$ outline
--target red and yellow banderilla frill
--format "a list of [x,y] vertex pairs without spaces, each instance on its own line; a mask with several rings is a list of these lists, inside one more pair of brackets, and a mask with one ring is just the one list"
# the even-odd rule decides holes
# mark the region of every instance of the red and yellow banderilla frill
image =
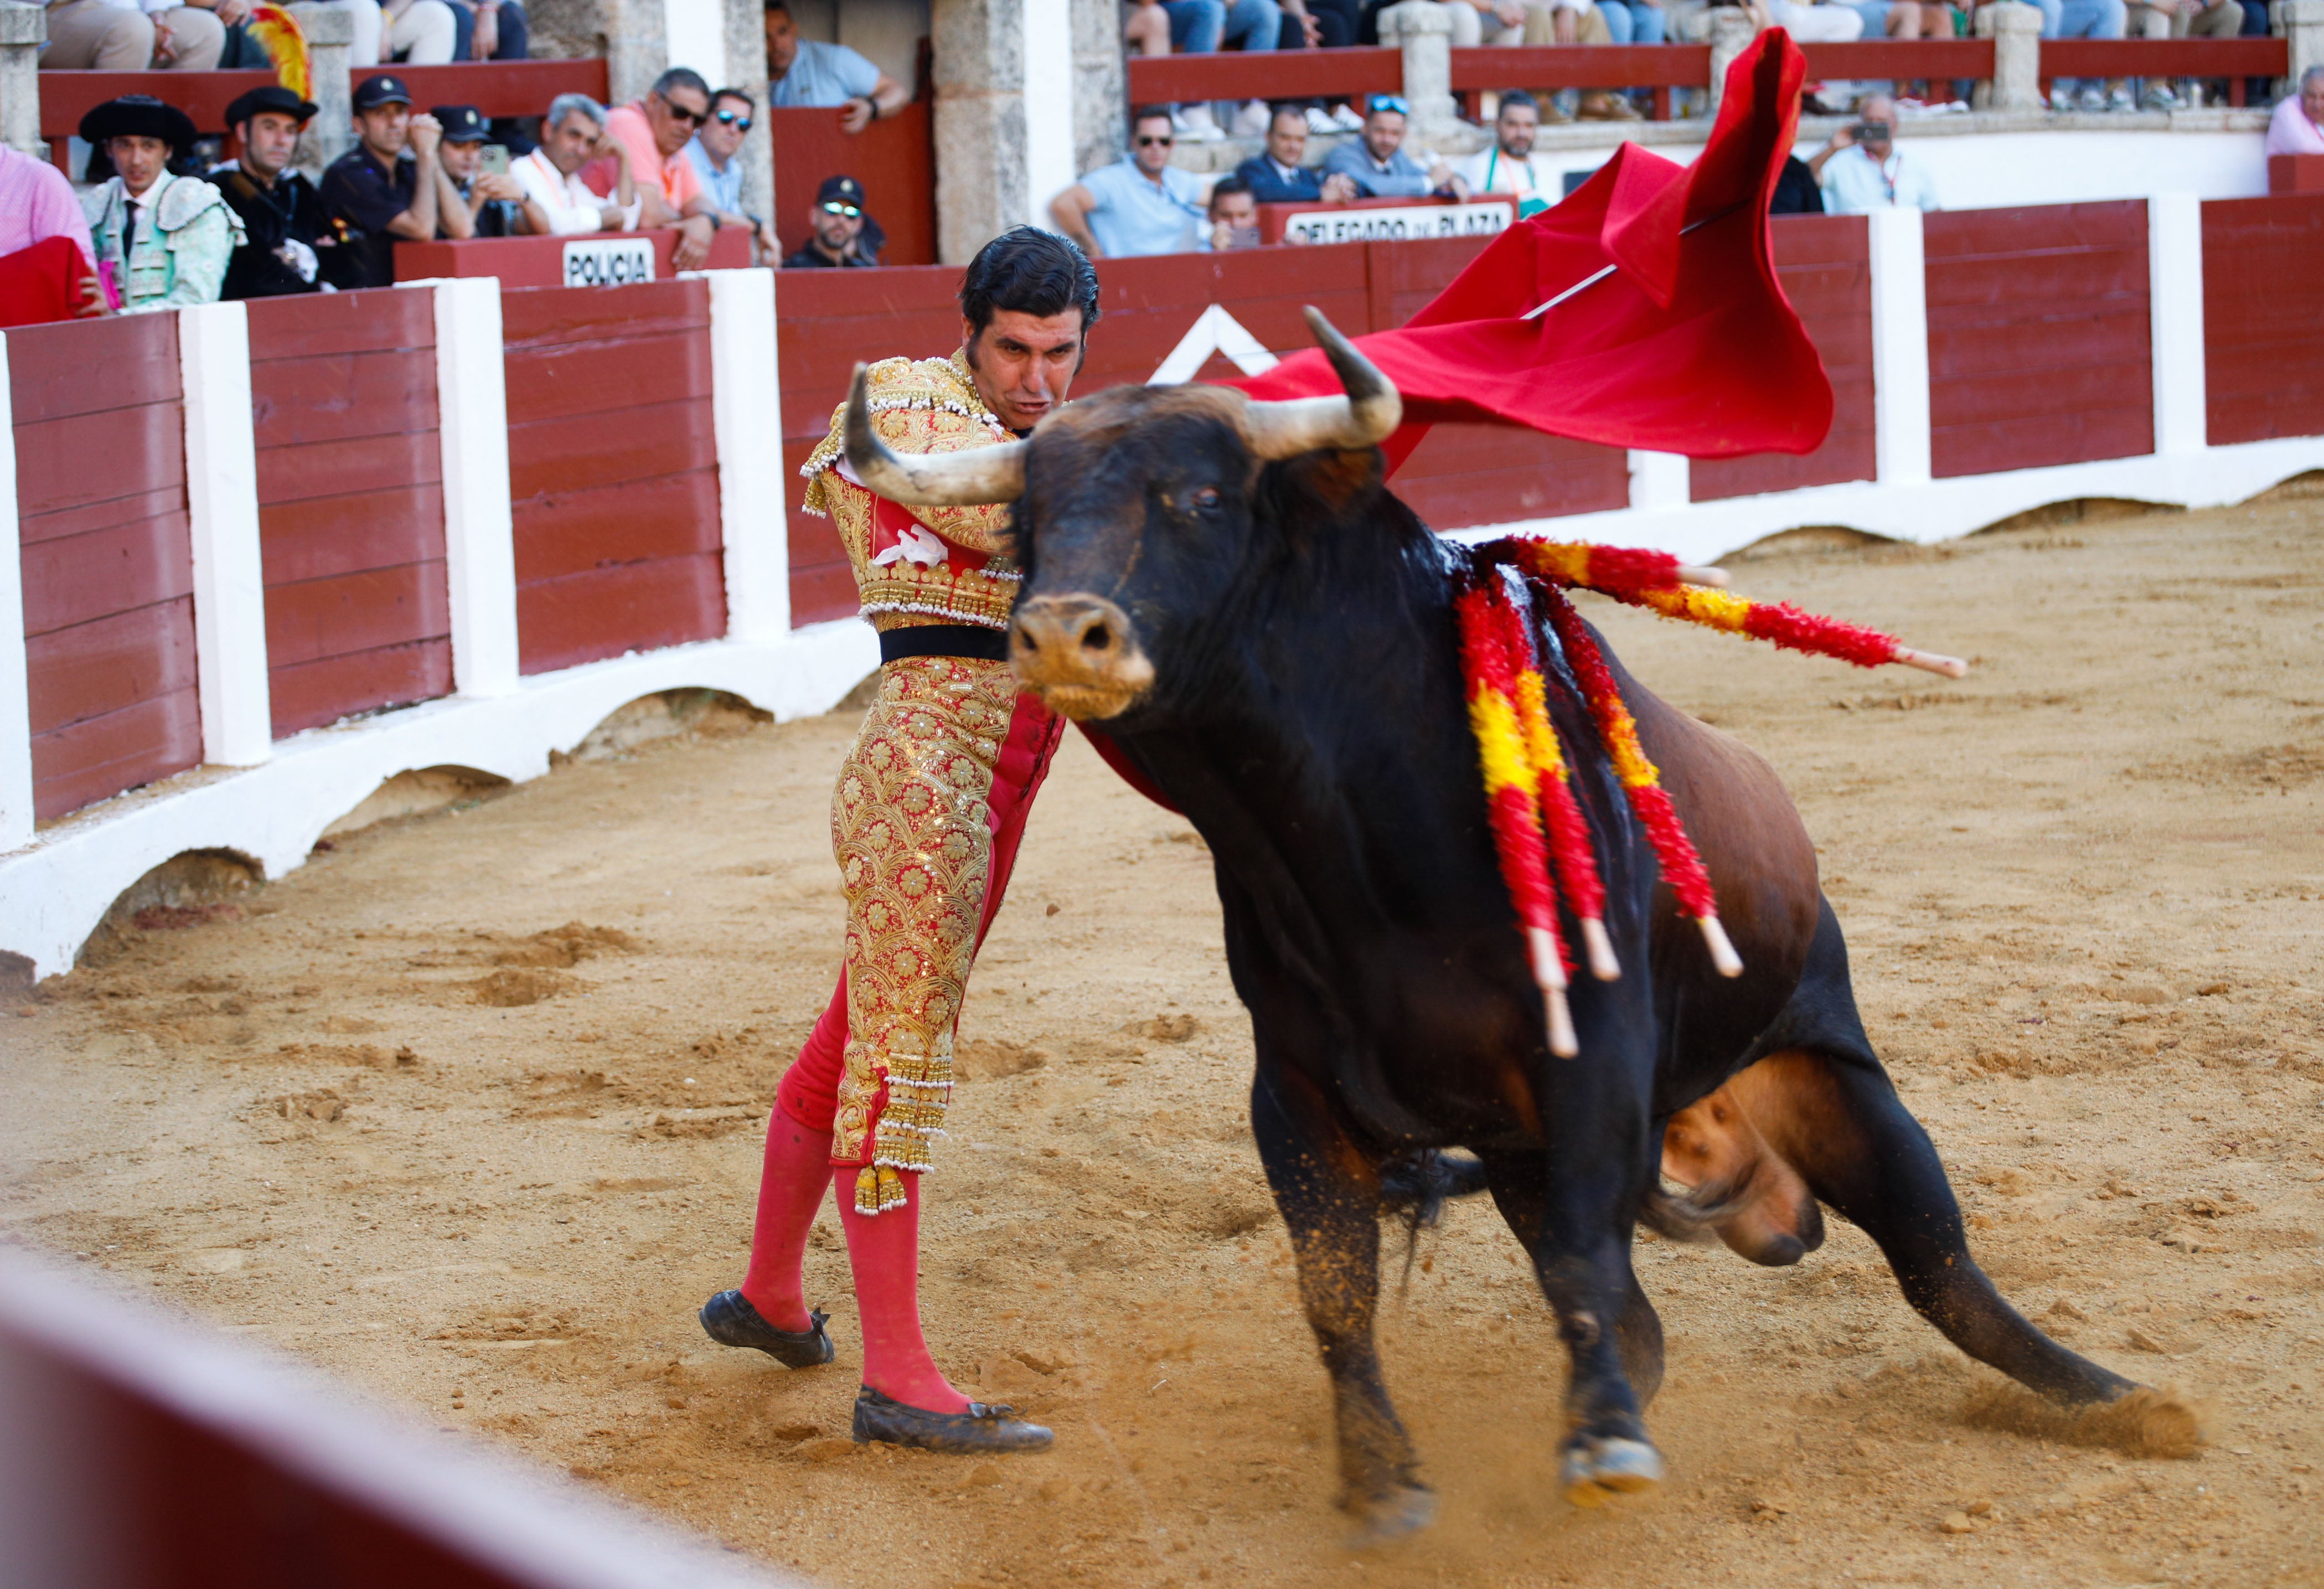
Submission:
[[1788,604],[1757,603],[1716,587],[1725,577],[1658,551],[1508,538],[1478,548],[1454,602],[1472,732],[1477,735],[1496,855],[1527,940],[1533,973],[1545,996],[1551,1050],[1569,1058],[1579,1051],[1565,997],[1570,965],[1556,918],[1559,901],[1574,915],[1597,978],[1614,981],[1620,972],[1602,923],[1604,898],[1591,834],[1572,788],[1568,762],[1547,715],[1545,683],[1525,618],[1509,596],[1508,576],[1525,577],[1597,729],[1600,742],[1683,912],[1697,920],[1716,969],[1731,978],[1744,968],[1718,918],[1712,882],[1649,757],[1598,642],[1563,591],[1584,587],[1671,618],[1871,667],[1895,661],[1960,678],[1966,662],[1911,649],[1881,632],[1803,612]]

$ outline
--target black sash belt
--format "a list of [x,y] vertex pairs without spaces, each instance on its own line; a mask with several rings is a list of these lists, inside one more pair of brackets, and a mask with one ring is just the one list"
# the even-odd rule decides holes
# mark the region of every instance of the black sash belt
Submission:
[[882,632],[879,636],[882,664],[908,658],[932,656],[960,657],[1002,662],[1009,661],[1008,636],[1001,631],[972,624],[935,624],[898,628]]

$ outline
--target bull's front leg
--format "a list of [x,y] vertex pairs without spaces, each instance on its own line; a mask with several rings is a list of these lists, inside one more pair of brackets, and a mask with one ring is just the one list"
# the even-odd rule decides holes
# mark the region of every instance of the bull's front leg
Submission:
[[1396,1538],[1425,1527],[1434,1515],[1434,1493],[1416,1477],[1416,1455],[1385,1389],[1374,1334],[1378,1294],[1380,1190],[1376,1160],[1352,1140],[1336,1113],[1307,1078],[1262,1059],[1253,1087],[1252,1119],[1258,1150],[1293,1245],[1301,1299],[1333,1387],[1342,1490],[1339,1504],[1358,1520],[1360,1542]]

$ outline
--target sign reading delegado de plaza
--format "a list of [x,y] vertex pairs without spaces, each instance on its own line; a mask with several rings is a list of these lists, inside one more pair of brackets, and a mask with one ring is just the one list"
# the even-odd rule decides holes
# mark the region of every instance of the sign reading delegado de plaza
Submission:
[[564,245],[562,258],[562,282],[568,287],[619,285],[651,282],[655,275],[653,245],[649,238],[626,236],[572,240]]
[[1505,229],[1514,222],[1514,206],[1503,199],[1468,203],[1366,208],[1355,205],[1298,212],[1286,218],[1283,241],[1313,244],[1384,240],[1411,240],[1490,235]]

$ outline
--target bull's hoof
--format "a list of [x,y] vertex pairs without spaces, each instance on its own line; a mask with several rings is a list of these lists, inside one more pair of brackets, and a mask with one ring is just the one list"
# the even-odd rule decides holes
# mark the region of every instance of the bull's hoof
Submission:
[[1598,1439],[1585,1437],[1566,1448],[1562,1474],[1566,1501],[1578,1507],[1595,1508],[1615,1495],[1640,1493],[1658,1486],[1664,1476],[1664,1464],[1654,1446],[1643,1441],[1619,1437]]
[[1425,1484],[1400,1484],[1376,1495],[1351,1499],[1342,1504],[1357,1524],[1346,1542],[1351,1548],[1362,1548],[1382,1545],[1407,1537],[1427,1528],[1434,1520],[1436,1510],[1435,1493]]

